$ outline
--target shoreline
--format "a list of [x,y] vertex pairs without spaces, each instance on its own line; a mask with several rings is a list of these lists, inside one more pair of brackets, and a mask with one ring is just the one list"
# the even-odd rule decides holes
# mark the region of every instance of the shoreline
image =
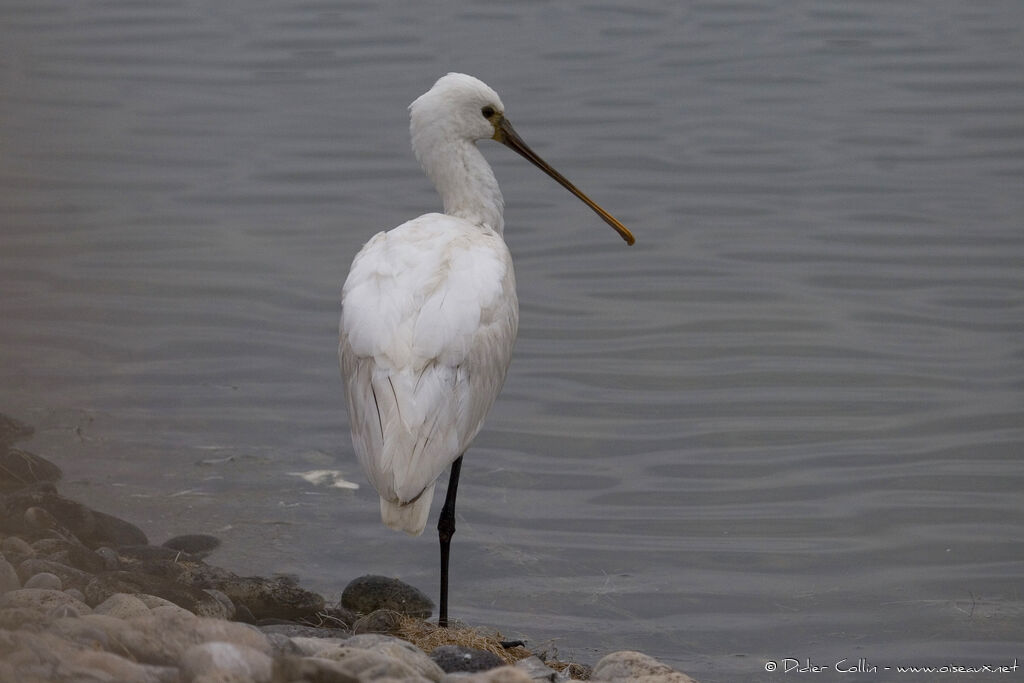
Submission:
[[427,621],[433,614],[434,603],[417,589],[398,580],[376,575],[353,578],[336,604],[286,578],[243,577],[204,561],[220,544],[215,537],[199,534],[179,536],[153,546],[143,531],[130,522],[90,508],[58,493],[61,469],[45,458],[13,445],[33,434],[33,427],[0,412],[0,680],[35,681],[133,681],[161,683],[184,681],[464,681],[487,682],[591,680],[688,683],[689,677],[639,652],[621,651],[604,655],[594,666],[546,659],[546,652],[531,652],[522,641],[506,642],[501,636],[455,622],[448,630]]

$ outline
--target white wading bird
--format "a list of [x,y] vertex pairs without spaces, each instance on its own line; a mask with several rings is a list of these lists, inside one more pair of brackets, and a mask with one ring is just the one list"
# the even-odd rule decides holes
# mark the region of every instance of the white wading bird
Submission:
[[464,453],[480,429],[503,384],[517,331],[518,309],[512,260],[503,238],[503,199],[492,171],[475,142],[492,138],[515,150],[591,207],[631,245],[635,240],[627,229],[540,158],[521,139],[504,116],[504,107],[496,92],[475,77],[450,72],[410,105],[412,149],[443,200],[444,213],[428,213],[371,238],[355,257],[342,291],[339,351],[341,371],[346,390],[354,451],[379,495],[382,520],[388,527],[418,536],[426,526],[437,478],[451,464],[450,481],[438,524],[441,551],[440,626],[447,626],[448,561],[458,480]]

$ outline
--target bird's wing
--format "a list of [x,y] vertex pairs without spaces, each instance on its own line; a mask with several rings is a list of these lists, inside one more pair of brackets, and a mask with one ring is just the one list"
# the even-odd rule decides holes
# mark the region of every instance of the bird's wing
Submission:
[[518,314],[511,257],[500,237],[447,215],[428,214],[371,239],[355,258],[342,292],[339,356],[347,393],[354,449],[381,498],[399,504],[416,500],[467,447],[480,428],[503,383],[516,333]]

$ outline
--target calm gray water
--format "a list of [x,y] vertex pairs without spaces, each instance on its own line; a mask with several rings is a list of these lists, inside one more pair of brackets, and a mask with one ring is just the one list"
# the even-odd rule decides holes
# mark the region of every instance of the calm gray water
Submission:
[[[332,597],[359,573],[391,574],[436,593],[436,537],[408,538],[380,526],[376,500],[352,457],[335,354],[338,293],[352,256],[369,236],[439,205],[409,150],[406,105],[448,70],[472,72],[501,92],[510,118],[533,147],[635,231],[639,243],[630,249],[588,210],[521,159],[495,144],[487,148],[507,199],[507,235],[520,280],[521,332],[508,382],[463,470],[454,554],[453,614],[588,662],[613,649],[641,649],[707,682],[793,679],[764,666],[787,657],[831,667],[814,680],[886,680],[884,665],[1024,665],[1024,56],[1024,3],[1005,1],[618,3],[453,3],[409,9],[393,3],[2,0],[0,24],[0,408],[40,428],[28,446],[64,467],[66,493],[139,523],[156,543],[181,532],[209,532],[226,542],[213,561],[243,573],[290,573]],[[832,666],[865,657],[883,673],[839,676]],[[358,491],[310,482],[319,469],[361,485]],[[951,673],[940,680],[993,680]]]

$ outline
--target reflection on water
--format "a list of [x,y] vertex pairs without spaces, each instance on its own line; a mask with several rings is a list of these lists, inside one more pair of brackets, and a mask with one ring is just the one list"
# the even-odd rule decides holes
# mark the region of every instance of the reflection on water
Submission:
[[340,478],[363,482],[351,454],[335,359],[337,295],[352,255],[371,234],[438,206],[408,149],[406,104],[448,70],[472,72],[500,90],[517,127],[536,149],[636,232],[638,244],[629,250],[583,207],[520,159],[495,146],[486,149],[506,194],[508,234],[520,281],[521,331],[507,387],[466,463],[454,555],[453,613],[467,620],[542,639],[584,662],[612,649],[641,649],[708,681],[759,679],[766,659],[867,657],[882,664],[988,663],[1010,657],[1021,639],[1024,515],[1020,455],[1024,447],[1024,192],[1024,8],[1013,1],[878,4],[733,2],[693,5],[471,6],[433,11],[361,5],[24,2],[0,7],[0,246],[0,394],[3,410],[38,424],[33,448],[61,462],[70,494],[138,522],[157,542],[174,533],[209,531],[226,540],[215,561],[243,572],[292,572],[330,596],[361,572],[394,574],[430,590],[436,580],[436,540],[389,533],[379,524],[374,494],[307,482],[293,473],[340,469]]

